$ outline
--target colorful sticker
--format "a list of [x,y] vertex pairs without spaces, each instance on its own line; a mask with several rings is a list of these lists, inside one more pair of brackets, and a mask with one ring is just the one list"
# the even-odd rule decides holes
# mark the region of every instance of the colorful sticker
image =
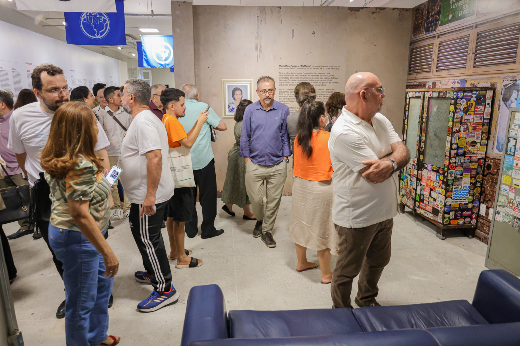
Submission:
[[506,175],[503,175],[502,179],[502,183],[503,183],[507,185],[511,185],[511,177]]

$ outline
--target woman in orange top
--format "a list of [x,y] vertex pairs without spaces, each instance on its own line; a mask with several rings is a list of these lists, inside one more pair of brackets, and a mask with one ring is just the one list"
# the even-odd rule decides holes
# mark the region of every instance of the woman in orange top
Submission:
[[290,237],[295,243],[298,262],[296,270],[300,272],[305,270],[317,268],[319,264],[308,262],[306,255],[307,248],[317,251],[318,258],[322,273],[321,284],[328,284],[332,281],[331,264],[331,253],[337,253],[337,237],[332,220],[332,206],[333,198],[332,179],[332,168],[328,143],[330,133],[324,130],[328,122],[323,102],[313,101],[304,103],[297,124],[297,134],[294,145],[294,176],[290,233]]

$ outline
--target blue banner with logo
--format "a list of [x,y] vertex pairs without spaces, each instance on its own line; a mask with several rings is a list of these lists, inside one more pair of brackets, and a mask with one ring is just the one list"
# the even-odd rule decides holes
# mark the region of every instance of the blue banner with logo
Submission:
[[142,67],[151,68],[168,68],[173,69],[174,65],[173,36],[171,35],[141,35],[142,53]]
[[126,45],[125,26],[124,7],[123,0],[115,0],[117,13],[89,12],[65,12],[66,32],[67,44],[86,45],[100,45],[105,46]]

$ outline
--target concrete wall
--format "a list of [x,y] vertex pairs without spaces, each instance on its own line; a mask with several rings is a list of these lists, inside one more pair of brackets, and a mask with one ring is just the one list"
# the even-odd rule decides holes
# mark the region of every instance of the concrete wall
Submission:
[[[195,78],[202,100],[209,103],[216,112],[222,116],[222,79],[256,79],[262,75],[269,75],[278,80],[279,64],[341,65],[340,85],[337,91],[342,91],[346,78],[357,71],[370,71],[379,76],[386,91],[383,113],[390,119],[400,134],[402,124],[412,15],[411,10],[397,9],[351,9],[339,7],[281,7],[193,6],[193,36],[195,52]],[[233,130],[234,122],[232,118],[225,118],[229,130],[221,134],[213,147],[216,165],[218,190],[222,190],[227,168],[227,154],[234,142]],[[292,172],[289,172],[284,194],[291,194]],[[173,25],[175,33],[176,23],[174,18]],[[176,60],[179,55],[179,47],[177,50]],[[179,72],[176,65],[176,78]]]
[[152,72],[152,83],[154,84],[158,84],[169,85],[170,88],[174,88],[176,86],[175,83],[175,78],[174,73],[169,70],[171,69],[150,69]]

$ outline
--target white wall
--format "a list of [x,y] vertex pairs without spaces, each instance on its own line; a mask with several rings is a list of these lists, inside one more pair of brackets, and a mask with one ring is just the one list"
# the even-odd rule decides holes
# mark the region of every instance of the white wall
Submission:
[[0,40],[1,44],[0,55],[0,88],[7,88],[12,90],[16,96],[21,88],[31,88],[30,74],[35,67],[45,63],[51,63],[63,69],[70,88],[82,85],[92,88],[93,84],[101,82],[111,85],[121,85],[121,79],[126,80],[127,76],[119,71],[127,71],[125,62],[90,51],[31,31],[5,22],[0,21]]

